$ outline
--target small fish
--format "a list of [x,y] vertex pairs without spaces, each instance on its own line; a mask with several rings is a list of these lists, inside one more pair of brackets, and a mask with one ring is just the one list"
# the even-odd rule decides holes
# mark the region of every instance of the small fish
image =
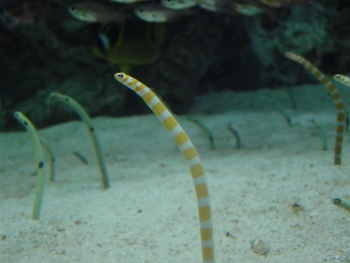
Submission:
[[232,4],[232,0],[198,0],[198,6],[202,8],[213,12],[228,13],[234,13],[233,7]]
[[111,1],[119,3],[127,3],[125,4],[132,3],[133,3],[145,1],[147,0],[109,0]]
[[98,22],[104,24],[110,22],[120,23],[124,22],[127,17],[125,14],[119,13],[116,11],[111,10],[111,8],[107,6],[95,3],[91,3],[87,2],[88,3],[78,3],[71,5],[68,9],[71,15],[76,18],[83,21],[90,22]]
[[199,4],[200,7],[206,10],[213,11],[211,12],[215,12],[217,11],[217,7],[214,5],[206,3],[201,3],[203,4]]
[[185,9],[193,7],[197,5],[197,1],[195,0],[162,0],[161,3],[164,7],[171,9],[182,10],[180,9]]
[[167,22],[176,18],[190,13],[186,12],[177,10],[168,9],[158,5],[142,5],[137,7],[134,10],[135,15],[139,18],[145,21],[149,22],[162,23]]
[[277,8],[288,5],[295,4],[300,4],[307,1],[299,0],[260,0],[260,4],[261,3],[269,7],[276,8]]
[[84,164],[88,165],[89,163],[88,159],[81,153],[78,151],[73,151],[73,154]]
[[233,9],[238,13],[249,16],[252,16],[260,14],[264,12],[264,10],[260,7],[255,5],[245,4],[236,3],[232,4]]

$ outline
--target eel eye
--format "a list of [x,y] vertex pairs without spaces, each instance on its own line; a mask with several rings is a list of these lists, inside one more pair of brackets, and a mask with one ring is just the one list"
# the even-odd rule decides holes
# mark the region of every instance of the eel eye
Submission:
[[124,75],[123,73],[117,73],[117,77],[121,79],[125,76]]
[[334,204],[339,204],[341,202],[340,198],[334,198],[333,201]]

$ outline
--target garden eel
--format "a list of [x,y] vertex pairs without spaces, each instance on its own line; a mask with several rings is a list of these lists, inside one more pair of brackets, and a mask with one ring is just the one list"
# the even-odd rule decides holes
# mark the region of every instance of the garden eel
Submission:
[[45,181],[45,165],[44,154],[41,145],[39,137],[36,130],[34,126],[31,122],[25,115],[20,112],[15,112],[14,115],[17,120],[24,126],[27,131],[31,141],[35,156],[37,164],[37,168],[36,189],[34,203],[32,214],[32,219],[39,220],[41,207]]
[[348,87],[350,87],[350,78],[340,74],[336,74],[335,76],[334,74],[334,79],[339,82],[343,84]]
[[339,197],[336,197],[332,199],[334,204],[339,207],[342,208],[348,212],[350,212],[350,202],[346,200]]
[[343,138],[346,122],[346,117],[343,100],[342,101],[341,95],[337,89],[331,81],[316,67],[310,62],[304,58],[290,52],[285,52],[285,56],[290,59],[297,62],[302,65],[312,74],[324,85],[325,85],[329,93],[330,93],[334,100],[337,113],[337,122],[336,133],[335,146],[334,153],[335,151],[334,163],[339,166],[341,163],[342,146]]
[[55,92],[52,92],[49,97],[49,99],[54,99],[65,104],[74,110],[79,116],[82,120],[86,127],[89,135],[93,144],[102,178],[102,182],[105,189],[109,188],[110,184],[106,166],[100,143],[97,136],[96,132],[91,119],[84,109],[80,105],[79,103],[72,98],[66,95]]
[[206,177],[199,157],[194,146],[185,132],[173,115],[164,104],[151,89],[136,79],[124,73],[116,73],[114,76],[117,80],[138,94],[159,119],[165,127],[172,135],[175,141],[180,148],[185,158],[188,162],[194,183],[197,200],[200,225],[200,232],[201,238],[203,263],[214,263],[215,261],[212,222],[210,200]]

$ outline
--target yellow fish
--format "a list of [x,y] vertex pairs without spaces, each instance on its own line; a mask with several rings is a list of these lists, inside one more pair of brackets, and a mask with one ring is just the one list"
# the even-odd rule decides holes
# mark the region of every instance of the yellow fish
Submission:
[[129,71],[131,66],[149,64],[155,61],[159,56],[165,33],[164,25],[162,24],[147,23],[139,20],[131,21],[128,20],[125,24],[119,25],[114,24],[107,27],[105,33],[100,34],[98,44],[93,49],[93,54],[102,59],[114,64],[120,65],[123,70]]

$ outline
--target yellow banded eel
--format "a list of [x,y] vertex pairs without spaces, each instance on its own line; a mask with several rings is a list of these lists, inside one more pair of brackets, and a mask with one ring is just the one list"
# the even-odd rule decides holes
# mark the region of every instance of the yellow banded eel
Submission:
[[350,78],[340,74],[336,74],[335,76],[334,74],[334,79],[339,82],[347,86],[348,87],[350,87]]
[[298,55],[294,54],[290,52],[285,52],[285,56],[290,59],[297,62],[302,65],[312,74],[324,85],[325,85],[328,91],[333,98],[335,105],[337,113],[337,122],[336,133],[335,146],[334,153],[335,151],[334,163],[337,165],[341,165],[342,145],[345,128],[346,122],[346,116],[345,112],[344,105],[341,95],[338,90],[330,80],[316,67],[310,62],[304,58]]
[[206,176],[199,157],[194,146],[185,132],[173,115],[151,89],[136,79],[124,73],[117,73],[113,76],[120,82],[138,94],[155,114],[166,128],[172,135],[175,141],[180,148],[185,158],[188,162],[191,174],[193,179],[197,198],[200,227],[200,232],[201,238],[203,263],[214,263],[215,261],[212,223],[211,208]]
[[336,197],[332,199],[334,204],[339,207],[342,208],[348,212],[350,212],[350,202],[346,200],[339,197]]

